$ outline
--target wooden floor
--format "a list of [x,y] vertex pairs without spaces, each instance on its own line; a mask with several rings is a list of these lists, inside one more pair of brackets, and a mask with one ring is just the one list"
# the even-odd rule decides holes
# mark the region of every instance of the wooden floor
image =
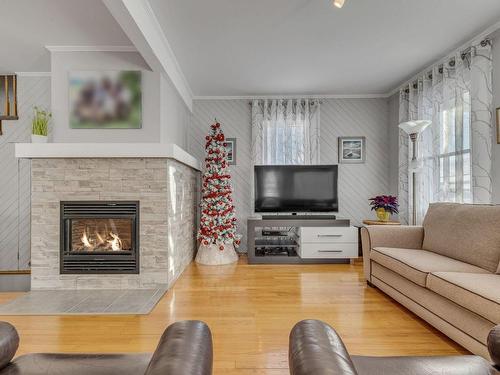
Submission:
[[[211,328],[214,340],[214,374],[288,374],[287,355],[288,335],[293,325],[302,319],[313,318],[326,321],[338,330],[352,354],[387,355],[443,355],[467,352],[378,290],[366,286],[362,277],[362,265],[247,265],[244,257],[237,266],[210,267],[191,264],[174,286],[162,299],[149,316],[4,316],[0,318],[14,324],[20,332],[21,344],[19,353],[40,352],[140,352],[153,351],[163,330],[172,322],[187,319],[198,319],[207,322]],[[0,304],[13,298],[18,294],[1,293]]]

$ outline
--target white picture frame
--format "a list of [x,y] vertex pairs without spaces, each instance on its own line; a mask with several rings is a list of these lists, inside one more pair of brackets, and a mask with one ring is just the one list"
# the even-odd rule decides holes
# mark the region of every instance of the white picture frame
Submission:
[[236,144],[237,146],[237,142],[236,138],[227,138],[225,139],[227,154],[227,160],[229,165],[236,165],[236,155],[237,149]]
[[366,138],[363,136],[351,136],[347,137],[338,137],[338,160],[339,164],[356,164],[365,163],[366,159]]

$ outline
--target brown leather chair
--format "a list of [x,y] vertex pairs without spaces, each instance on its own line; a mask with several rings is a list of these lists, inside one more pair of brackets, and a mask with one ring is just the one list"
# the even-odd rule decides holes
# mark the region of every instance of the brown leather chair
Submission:
[[290,335],[289,354],[290,374],[295,375],[496,375],[500,374],[500,325],[496,326],[490,333],[488,340],[488,347],[493,364],[478,356],[470,355],[457,356],[389,357],[350,356],[341,339],[334,329],[325,323],[317,320],[304,320],[295,325]]
[[20,356],[13,360],[19,344],[19,337],[15,328],[7,322],[0,322],[0,375],[122,375],[212,375],[212,366],[213,354],[211,332],[205,323],[198,321],[182,321],[170,325],[164,332],[154,353],[141,354],[29,354]]

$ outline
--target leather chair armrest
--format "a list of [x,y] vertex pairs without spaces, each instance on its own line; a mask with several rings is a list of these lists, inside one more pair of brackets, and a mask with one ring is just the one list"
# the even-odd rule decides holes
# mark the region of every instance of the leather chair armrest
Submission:
[[204,322],[198,321],[181,321],[170,325],[163,334],[146,371],[145,375],[212,375],[213,351],[212,336],[209,328]]
[[291,375],[357,375],[356,370],[346,349],[341,339],[334,329],[325,323],[317,320],[305,320],[296,324],[292,330],[290,335],[289,348],[289,366]]
[[15,328],[9,323],[0,321],[0,370],[4,368],[11,361],[15,354],[18,348],[19,344],[19,336]]
[[496,325],[490,332],[487,339],[488,350],[491,358],[495,367],[500,371],[500,325]]
[[363,262],[365,278],[368,282],[371,282],[371,271],[370,252],[372,248],[379,247],[406,248],[409,249],[422,249],[424,234],[423,226],[390,226],[374,225],[361,228],[361,236],[363,256]]

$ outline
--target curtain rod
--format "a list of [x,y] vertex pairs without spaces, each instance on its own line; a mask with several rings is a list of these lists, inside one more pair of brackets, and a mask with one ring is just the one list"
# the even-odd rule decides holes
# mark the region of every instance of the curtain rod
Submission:
[[[456,63],[456,54],[453,56],[449,56],[444,58],[437,63],[432,65],[429,69],[426,69],[428,73],[421,73],[420,76],[427,74],[428,79],[432,79],[433,75],[433,69],[437,66],[439,74],[442,74],[444,71],[444,65],[447,63],[450,67],[454,67]],[[477,46],[485,47],[492,44],[491,38],[487,37],[479,42],[478,44],[468,47],[460,52],[460,56],[462,60],[465,60],[469,54],[471,54],[473,49]],[[409,91],[408,85],[415,89],[418,88],[418,77],[411,81],[408,82],[399,88],[406,93],[410,92]]]
[[252,105],[254,100],[262,101],[267,100],[281,100],[285,101],[292,100],[298,101],[298,100],[302,101],[309,100],[313,102],[318,102],[319,104],[323,104],[323,100],[321,99],[311,99],[291,98],[286,98],[282,99],[255,99],[251,101],[248,102],[249,105]]

